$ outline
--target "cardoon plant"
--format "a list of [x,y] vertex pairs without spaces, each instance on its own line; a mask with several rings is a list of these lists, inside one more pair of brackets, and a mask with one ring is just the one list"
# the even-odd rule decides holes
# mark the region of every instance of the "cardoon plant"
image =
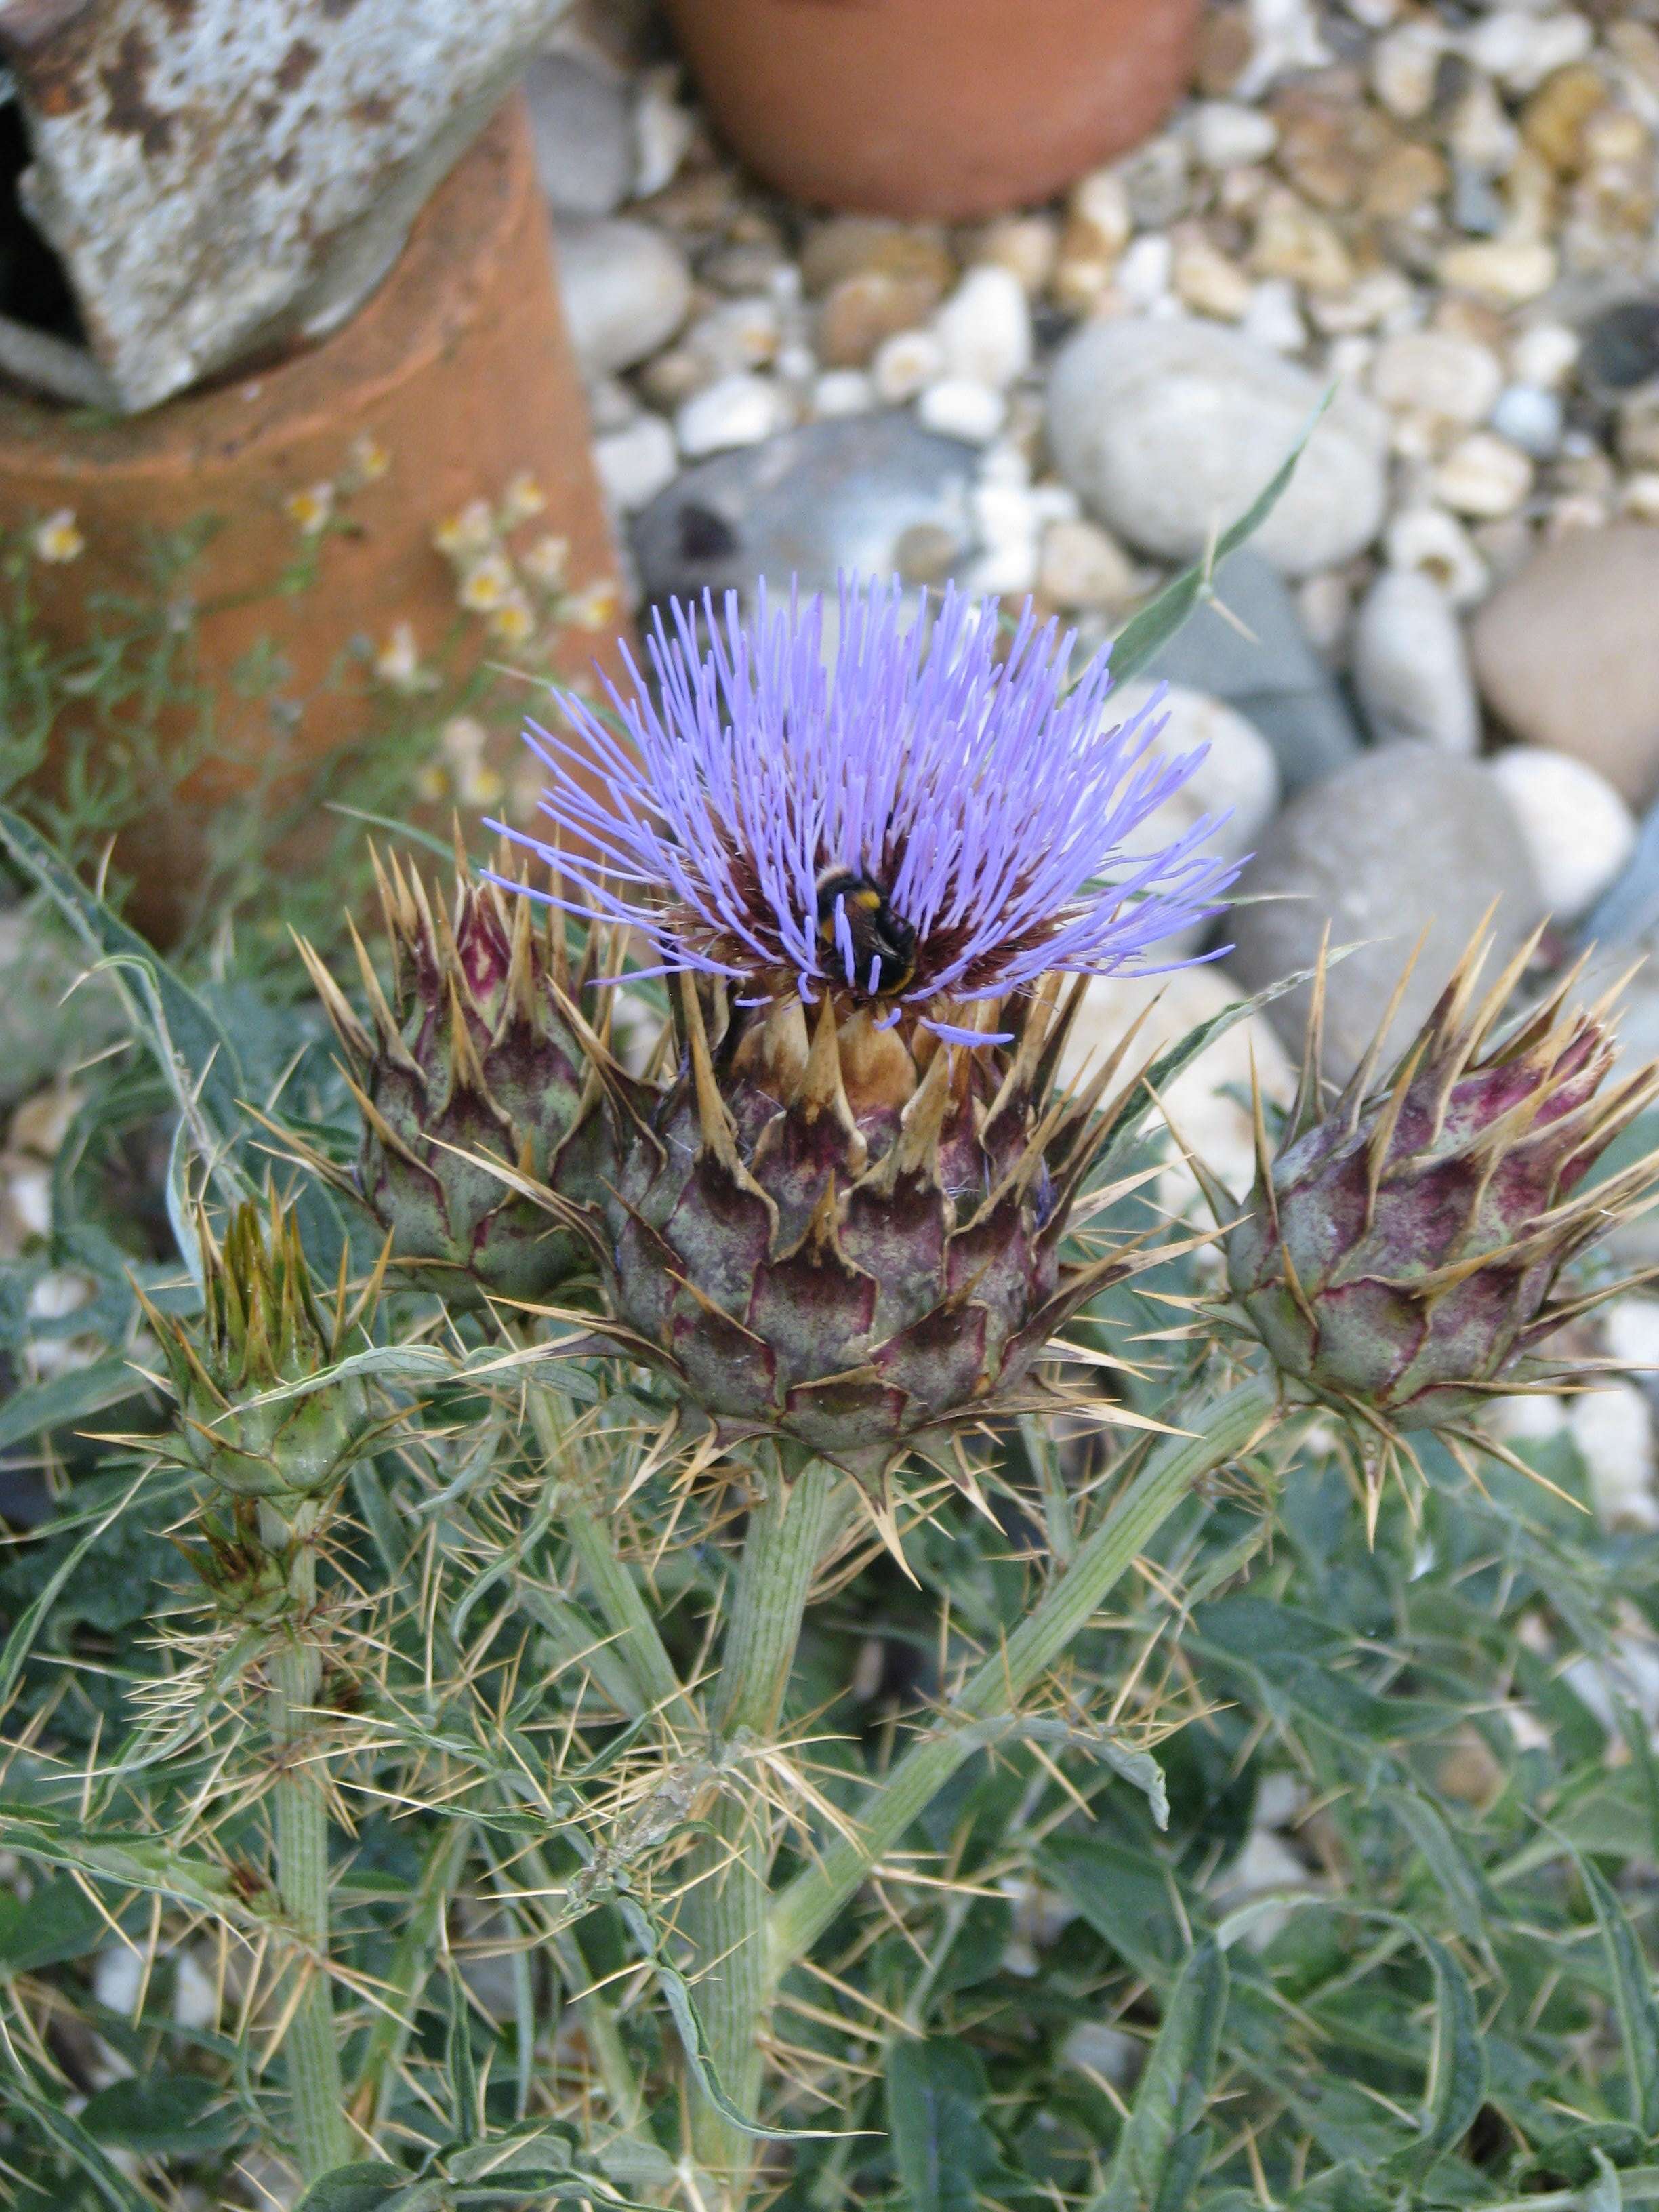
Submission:
[[[213,2022],[189,2047],[178,2106],[300,2170],[304,2212],[529,2204],[684,2207],[1082,2203],[1099,2212],[1558,2201],[1654,2157],[1651,1995],[1589,1859],[1550,1888],[1547,1859],[1652,1830],[1647,1735],[1567,1782],[1519,1737],[1478,1813],[1436,1813],[1432,1729],[1455,1741],[1516,1695],[1496,1620],[1519,1587],[1531,1639],[1565,1553],[1456,1470],[1477,1448],[1516,1463],[1481,1414],[1540,1377],[1540,1340],[1598,1293],[1577,1263],[1652,1177],[1606,1154],[1656,1083],[1613,1073],[1606,1008],[1578,1006],[1575,978],[1528,1012],[1524,954],[1479,1000],[1470,964],[1383,1079],[1380,1046],[1340,1092],[1322,1082],[1316,1036],[1283,1126],[1258,1102],[1259,1176],[1242,1200],[1212,1179],[1221,1272],[1157,1227],[1166,1089],[1239,1006],[1147,1063],[1131,1029],[1073,1089],[1060,1078],[1092,979],[1173,967],[1231,884],[1206,822],[1171,835],[1164,809],[1195,764],[1160,751],[1157,708],[1120,723],[1104,653],[1080,667],[1053,626],[881,584],[817,603],[672,610],[629,684],[532,733],[547,775],[544,825],[507,833],[552,874],[461,876],[447,900],[385,863],[386,940],[345,975],[308,960],[321,999],[240,1058],[217,1009],[155,963],[134,1007],[178,1109],[167,1198],[185,1267],[152,1266],[124,1353],[26,1387],[62,1422],[65,1392],[171,1389],[170,1426],[126,1439],[159,1523],[193,1561],[135,1726],[102,1734],[152,1647],[100,1651],[82,1674],[0,1644],[0,1688],[39,1687],[3,1783],[0,1841],[38,1874],[91,1887],[128,1939],[147,1908],[220,1950]],[[1380,1940],[1252,1955],[1259,1905],[1227,1902],[1267,1753],[1310,1778],[1325,1872],[1302,1906],[1381,1912]],[[1584,2065],[1611,1985],[1634,2087],[1570,2124],[1527,2069],[1549,2039]],[[0,1967],[27,2126],[62,2039],[0,1896]],[[1627,1625],[1651,1560],[1618,1531],[1571,1609]],[[103,2090],[48,2119],[112,2202],[133,2193],[95,2141]],[[1400,1667],[1412,1616],[1492,1666],[1455,1705],[1449,1666]],[[633,1073],[608,1050],[610,994],[625,976],[659,1030]],[[1139,2086],[1103,2075],[1100,2037],[1158,2014],[1160,2039]],[[123,2021],[97,1982],[96,2034],[135,2066],[161,2045],[155,2004]],[[255,1205],[275,1127],[310,1183]],[[1061,1890],[1082,1917],[1031,1983],[1036,1932]],[[1381,1474],[1416,1449],[1426,1486],[1382,1519]],[[1254,1590],[1239,1593],[1285,1479],[1285,1536]],[[69,1752],[52,1732],[87,1680],[104,1702]],[[142,957],[96,912],[87,932],[129,974]],[[1352,1437],[1371,1484],[1370,1519],[1346,1510]],[[1545,1695],[1568,1707],[1565,1674],[1527,1644]],[[1171,625],[1167,603],[1120,646],[1123,660]],[[1407,1957],[1426,1896],[1444,1923]],[[70,1585],[95,1522],[47,1586]],[[1343,2036],[1340,2096],[1318,2070]]]
[[[722,1740],[775,1729],[811,1582],[854,1482],[893,1549],[900,1547],[884,1479],[906,1454],[1048,1401],[1031,1373],[1058,1330],[1094,1291],[1134,1265],[1122,1251],[1070,1263],[1061,1251],[1112,1117],[1096,1111],[1104,1079],[1079,1097],[1055,1091],[1056,1063],[1079,997],[1064,979],[1156,967],[1166,940],[1213,914],[1233,871],[1203,850],[1213,822],[1161,837],[1152,820],[1196,763],[1158,755],[1155,713],[1111,726],[1106,653],[1069,682],[1070,646],[1027,613],[1006,634],[995,609],[948,594],[933,615],[892,587],[843,590],[828,666],[820,605],[763,605],[752,627],[707,606],[707,647],[685,608],[650,641],[656,690],[611,696],[625,742],[578,701],[565,702],[572,737],[535,732],[556,842],[530,841],[568,885],[544,896],[591,922],[634,930],[674,989],[682,1044],[672,1081],[623,1091],[605,1226],[597,1242],[619,1345],[653,1365],[750,1470],[750,1530],[711,1722]],[[742,2111],[753,2113],[759,2089],[769,1838],[728,1799],[690,1905],[713,2062]],[[742,2172],[729,2118],[710,2114],[699,2140],[713,2165]],[[583,761],[604,769],[609,806],[592,798]]]

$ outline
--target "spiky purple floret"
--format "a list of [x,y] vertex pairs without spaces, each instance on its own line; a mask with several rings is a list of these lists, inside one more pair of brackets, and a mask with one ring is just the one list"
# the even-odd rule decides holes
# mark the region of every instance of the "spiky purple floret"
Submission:
[[[1075,638],[1025,609],[1006,636],[994,601],[908,599],[899,582],[843,582],[832,669],[824,670],[822,599],[761,604],[748,626],[728,593],[722,622],[706,597],[704,647],[692,608],[672,602],[672,635],[659,615],[647,647],[661,704],[629,659],[633,697],[606,686],[625,744],[579,698],[560,695],[572,738],[532,726],[526,737],[550,776],[541,805],[558,833],[552,843],[506,831],[562,870],[572,912],[635,927],[654,949],[654,972],[719,975],[761,1000],[794,992],[813,1004],[823,988],[881,1002],[890,1021],[908,1012],[952,1042],[985,1045],[995,1033],[954,1026],[922,1011],[933,1003],[1000,999],[1030,988],[1045,972],[1146,972],[1188,963],[1148,957],[1162,942],[1214,916],[1237,868],[1202,849],[1225,817],[1206,817],[1180,836],[1136,848],[1136,833],[1193,773],[1202,750],[1168,760],[1153,750],[1164,724],[1156,700],[1119,727],[1106,727],[1109,648],[1099,652],[1066,689]],[[914,966],[902,989],[884,989],[879,956],[863,962],[839,906],[821,924],[819,885],[832,870],[879,884],[891,913],[915,933]],[[601,797],[583,780],[597,769],[607,788]]]

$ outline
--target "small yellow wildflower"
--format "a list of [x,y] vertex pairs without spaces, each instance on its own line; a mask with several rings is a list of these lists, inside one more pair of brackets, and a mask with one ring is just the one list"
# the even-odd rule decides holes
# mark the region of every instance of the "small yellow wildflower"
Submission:
[[450,787],[449,779],[443,767],[436,763],[428,763],[420,769],[416,779],[416,788],[418,798],[428,804],[434,804],[448,795]]
[[491,544],[495,535],[494,521],[487,502],[477,499],[442,523],[434,533],[434,544],[439,550],[453,558],[463,558],[483,551]]
[[391,465],[391,457],[387,449],[368,433],[362,433],[353,441],[349,453],[349,467],[357,482],[365,484],[377,481],[386,474]]
[[441,751],[447,759],[465,768],[476,766],[488,741],[488,733],[483,723],[475,717],[463,714],[452,717],[443,726],[440,740]]
[[493,635],[508,644],[522,645],[534,634],[535,617],[528,603],[522,593],[515,591],[510,597],[491,612],[488,619],[488,628]]
[[543,536],[521,556],[521,565],[532,580],[550,591],[557,591],[564,582],[570,550],[568,538],[549,533]]
[[590,630],[602,630],[612,627],[621,613],[622,596],[619,586],[613,580],[606,579],[595,581],[572,597],[564,611],[567,619],[576,627]]
[[75,510],[64,507],[49,515],[35,531],[33,541],[35,553],[42,562],[57,564],[73,562],[84,550],[85,539],[77,526]]
[[417,641],[412,623],[404,621],[398,623],[374,661],[375,674],[384,682],[400,691],[412,691],[420,686],[421,670]]
[[546,505],[545,494],[535,477],[527,471],[520,471],[510,480],[502,496],[502,526],[509,528],[541,513]]
[[313,536],[322,532],[333,514],[336,488],[332,482],[325,480],[289,495],[283,504],[289,518],[304,535]]
[[514,593],[515,581],[511,564],[501,553],[490,553],[470,567],[465,574],[458,594],[459,604],[469,611],[488,614],[503,606]]
[[470,806],[494,806],[500,801],[505,788],[503,780],[497,771],[487,763],[479,763],[469,769],[463,770],[457,781],[457,794],[462,804]]
[[483,723],[472,716],[462,715],[452,718],[445,726],[441,737],[441,751],[451,764],[453,794],[466,805],[493,805],[501,798],[505,787],[501,776],[483,757],[489,738]]

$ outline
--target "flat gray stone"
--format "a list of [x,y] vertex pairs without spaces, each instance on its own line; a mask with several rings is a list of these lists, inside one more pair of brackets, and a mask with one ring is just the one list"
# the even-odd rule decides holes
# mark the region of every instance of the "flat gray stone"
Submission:
[[805,591],[833,591],[839,570],[884,578],[899,568],[898,542],[912,531],[933,531],[964,570],[980,550],[969,505],[978,455],[970,445],[923,431],[908,413],[894,410],[817,422],[751,447],[719,454],[682,472],[634,521],[631,541],[647,599],[692,598],[735,588],[749,602],[762,576],[774,591],[787,591],[793,579]]
[[[1314,964],[1327,923],[1333,946],[1358,945],[1328,972],[1326,1004],[1326,1073],[1345,1078],[1368,1047],[1406,960],[1425,923],[1429,933],[1386,1048],[1396,1054],[1425,1018],[1491,901],[1499,901],[1492,927],[1498,961],[1515,949],[1541,914],[1541,899],[1521,833],[1498,788],[1481,763],[1423,746],[1394,746],[1369,754],[1297,797],[1267,830],[1237,888],[1239,896],[1260,902],[1238,907],[1230,921],[1237,948],[1228,966],[1253,991]],[[1267,1016],[1292,1051],[1301,1049],[1310,994],[1305,986],[1273,1003]]]
[[1359,735],[1336,684],[1304,636],[1292,599],[1273,566],[1248,547],[1222,564],[1214,579],[1218,596],[1252,634],[1248,637],[1212,606],[1201,606],[1152,663],[1147,673],[1224,700],[1253,723],[1273,748],[1285,792],[1293,793],[1343,768],[1360,753]]

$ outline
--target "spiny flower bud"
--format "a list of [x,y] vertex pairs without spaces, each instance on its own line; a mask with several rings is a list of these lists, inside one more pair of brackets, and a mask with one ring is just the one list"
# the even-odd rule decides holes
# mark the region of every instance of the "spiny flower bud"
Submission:
[[1381,1088],[1372,1089],[1376,1060],[1400,1000],[1397,992],[1370,1051],[1329,1112],[1320,1111],[1316,1012],[1297,1098],[1278,1158],[1268,1160],[1258,1113],[1258,1176],[1249,1212],[1227,1237],[1231,1291],[1285,1376],[1352,1415],[1399,1431],[1442,1427],[1465,1419],[1490,1395],[1517,1389],[1548,1373],[1530,1354],[1552,1331],[1610,1292],[1561,1301],[1554,1296],[1560,1269],[1616,1223],[1656,1170],[1646,1159],[1586,1190],[1585,1177],[1607,1146],[1659,1093],[1652,1068],[1605,1088],[1614,1054],[1602,1004],[1587,1012],[1569,1010],[1576,971],[1538,1009],[1501,1028],[1502,1012],[1534,946],[1526,945],[1478,1006],[1474,1002],[1486,948],[1473,945],[1428,1021]]
[[[1230,870],[1200,849],[1214,823],[1137,847],[1137,834],[1197,763],[1158,757],[1156,714],[1111,728],[1103,654],[1067,687],[1070,643],[1026,614],[1005,634],[994,603],[905,604],[898,586],[843,586],[833,666],[826,670],[820,603],[762,610],[752,629],[706,603],[707,651],[686,608],[651,643],[659,696],[612,696],[628,750],[578,700],[562,702],[581,741],[532,739],[552,778],[542,806],[591,862],[559,857],[586,914],[634,929],[678,982],[682,1063],[660,1093],[622,1085],[605,1268],[627,1347],[655,1360],[728,1437],[775,1434],[870,1478],[921,1439],[1040,1400],[1023,1388],[1056,1329],[1125,1259],[1067,1267],[1060,1249],[1101,1135],[1091,1101],[1055,1097],[1054,1072],[1073,1005],[1057,1015],[1060,975],[1143,966],[1152,947],[1214,913]],[[603,805],[584,780],[596,761],[608,781]]]
[[1097,1149],[1091,1103],[1053,1097],[1054,1069],[1072,1008],[1056,1018],[1053,986],[1017,1008],[1016,1049],[976,1052],[877,1028],[865,1009],[840,1020],[828,994],[813,1019],[787,1001],[761,1019],[738,1018],[711,1041],[700,993],[688,980],[683,988],[688,1048],[680,1079],[642,1114],[617,1187],[608,1269],[617,1315],[727,1437],[774,1433],[870,1476],[921,1436],[1038,1402],[1018,1389],[1051,1337],[1118,1264],[1063,1265],[1060,1253],[1075,1196]]
[[234,1212],[220,1249],[203,1218],[197,1226],[204,1269],[202,1319],[195,1330],[147,1305],[147,1316],[161,1343],[179,1410],[168,1455],[240,1498],[297,1499],[325,1496],[384,1429],[361,1376],[333,1377],[303,1393],[272,1398],[287,1386],[310,1382],[338,1364],[378,1290],[378,1278],[348,1314],[343,1279],[332,1319],[325,1319],[316,1300],[294,1216],[272,1205],[268,1243],[258,1208],[250,1201]]
[[345,1053],[364,1126],[355,1188],[391,1239],[393,1260],[457,1304],[480,1290],[516,1299],[541,1298],[590,1261],[584,1244],[486,1164],[486,1155],[534,1183],[592,1200],[605,1169],[605,1128],[594,1055],[604,1048],[574,1012],[575,998],[593,978],[601,933],[590,933],[581,965],[572,973],[557,907],[539,921],[528,898],[510,901],[498,883],[470,881],[460,867],[452,910],[434,905],[419,876],[374,859],[391,960],[389,996],[353,930],[372,1029],[362,1024],[311,947],[300,947]]

